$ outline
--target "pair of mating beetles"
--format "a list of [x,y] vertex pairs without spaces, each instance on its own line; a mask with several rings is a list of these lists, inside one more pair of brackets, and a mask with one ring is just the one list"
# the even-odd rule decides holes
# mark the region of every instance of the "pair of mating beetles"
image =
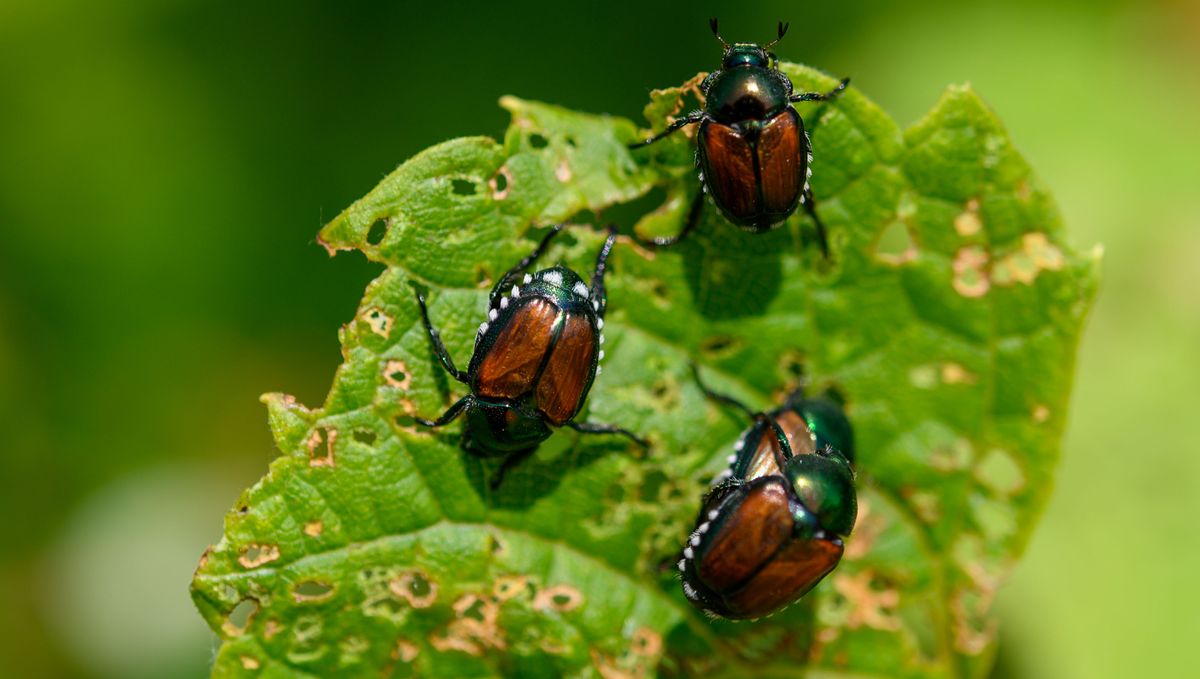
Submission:
[[[803,596],[838,564],[857,509],[851,464],[854,454],[851,427],[839,406],[825,399],[807,399],[797,391],[772,413],[756,412],[701,385],[707,396],[741,409],[753,422],[736,443],[729,465],[704,498],[699,516],[678,561],[686,598],[709,614],[734,619],[753,619],[774,613]],[[492,485],[552,434],[552,427],[569,427],[584,433],[619,433],[646,447],[647,442],[617,425],[575,422],[603,359],[606,261],[617,237],[613,227],[600,251],[590,285],[571,269],[557,266],[532,273],[524,273],[563,227],[559,224],[546,235],[534,251],[502,276],[489,296],[487,319],[479,327],[468,370],[459,371],[431,323],[423,295],[416,296],[434,352],[447,371],[471,390],[436,420],[416,419],[422,425],[438,428],[465,414],[463,447],[479,456],[504,458]],[[701,83],[707,106],[673,122],[664,132],[630,148],[646,146],[690,124],[699,123],[697,157],[701,181],[722,214],[735,224],[754,233],[773,229],[802,204],[816,223],[821,250],[828,251],[824,230],[816,216],[809,186],[811,146],[793,102],[828,100],[844,90],[847,79],[830,93],[796,93],[770,49],[785,33],[788,25],[780,23],[777,38],[767,45],[724,42],[713,19],[710,27],[725,49],[722,66]],[[675,237],[657,239],[650,245],[665,246],[683,239],[697,223],[704,191],[699,192],[683,228]]]

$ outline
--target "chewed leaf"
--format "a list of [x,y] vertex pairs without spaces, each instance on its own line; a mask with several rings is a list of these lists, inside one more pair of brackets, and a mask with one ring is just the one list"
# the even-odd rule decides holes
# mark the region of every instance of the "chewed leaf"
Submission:
[[[223,538],[204,555],[191,587],[196,606],[223,642],[213,670],[219,676],[613,676],[790,674],[804,668],[819,676],[961,677],[985,675],[995,649],[994,596],[1026,544],[1049,496],[1065,421],[1076,345],[1096,283],[1094,258],[1080,257],[1067,243],[1056,207],[993,115],[968,88],[951,87],[929,115],[905,132],[854,88],[832,103],[801,105],[815,147],[812,184],[834,256],[826,263],[813,245],[811,222],[799,212],[782,228],[759,236],[736,231],[707,204],[695,235],[675,248],[648,252],[622,238],[610,261],[606,359],[582,417],[619,424],[652,440],[644,453],[621,438],[558,432],[492,490],[487,482],[497,463],[470,456],[458,447],[459,424],[435,432],[416,426],[413,417],[436,417],[463,392],[431,355],[409,284],[429,290],[430,312],[460,368],[468,362],[491,282],[529,250],[548,224],[640,199],[657,187],[666,200],[636,227],[657,233],[680,228],[697,181],[687,136],[632,152],[625,147],[696,104],[696,80],[653,94],[646,126],[506,97],[501,103],[514,117],[503,141],[469,137],[434,146],[406,162],[322,230],[319,240],[332,251],[354,248],[386,266],[341,334],[344,358],[323,407],[310,409],[281,394],[264,397],[280,457],[227,515]],[[858,438],[860,512],[842,564],[800,603],[765,621],[737,624],[710,620],[688,604],[671,572],[705,490],[746,421],[707,402],[690,377],[688,361],[703,363],[715,386],[766,408],[804,378],[843,397]],[[571,228],[544,258],[587,273],[603,238],[598,229]],[[827,91],[837,81],[811,69],[783,64],[798,89]]]

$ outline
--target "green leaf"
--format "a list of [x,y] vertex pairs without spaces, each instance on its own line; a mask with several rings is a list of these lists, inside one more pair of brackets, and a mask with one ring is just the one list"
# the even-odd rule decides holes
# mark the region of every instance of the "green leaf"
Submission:
[[[633,153],[624,145],[644,135],[630,122],[505,97],[514,119],[503,142],[472,137],[442,143],[409,160],[322,230],[320,240],[329,250],[355,249],[386,266],[341,334],[344,358],[324,406],[311,410],[280,394],[264,396],[281,457],[226,517],[225,534],[204,556],[191,588],[196,606],[223,641],[213,673],[220,676],[604,676],[793,674],[800,666],[821,677],[964,677],[985,675],[997,643],[991,605],[1048,500],[1064,425],[1076,345],[1096,285],[1095,257],[1081,258],[1067,244],[1057,209],[993,115],[968,87],[951,87],[927,117],[905,132],[853,88],[835,102],[801,108],[815,147],[813,186],[835,255],[825,263],[812,245],[810,222],[799,213],[779,230],[755,236],[733,229],[708,206],[696,234],[680,246],[650,253],[622,238],[611,260],[608,354],[582,419],[620,424],[652,438],[648,454],[619,438],[559,431],[493,493],[486,483],[496,464],[467,455],[457,447],[458,425],[435,432],[413,427],[412,415],[437,416],[462,392],[433,359],[409,282],[430,288],[431,315],[460,366],[467,364],[490,282],[527,252],[547,224],[631,201],[648,212],[637,228],[645,233],[678,229],[697,183],[686,133]],[[859,440],[860,518],[842,565],[801,603],[765,621],[738,624],[709,620],[692,608],[665,569],[691,528],[700,498],[746,421],[706,401],[687,373],[690,359],[700,362],[716,387],[768,408],[805,375],[816,389],[834,388],[844,396]],[[568,230],[545,257],[589,272],[602,234],[583,227]],[[696,93],[688,87],[655,92],[647,111],[654,130]],[[827,90],[836,81],[809,68],[783,65],[799,90]]]

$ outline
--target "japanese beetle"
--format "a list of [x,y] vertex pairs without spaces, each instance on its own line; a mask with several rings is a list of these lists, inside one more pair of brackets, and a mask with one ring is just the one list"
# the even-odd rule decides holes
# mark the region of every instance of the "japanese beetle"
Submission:
[[[725,48],[721,67],[709,74],[699,86],[705,98],[705,106],[676,120],[661,133],[628,147],[634,149],[651,144],[688,125],[699,123],[696,158],[701,184],[723,216],[742,229],[757,233],[774,229],[802,205],[815,224],[822,253],[829,254],[824,227],[816,214],[809,182],[813,149],[802,120],[792,104],[796,102],[830,100],[847,88],[849,77],[828,93],[794,93],[790,79],[778,68],[778,57],[769,50],[787,33],[788,23],[779,22],[777,39],[763,46],[752,43],[727,43],[719,34],[717,19],[709,19],[712,32]],[[663,246],[680,242],[698,223],[703,191],[697,195],[684,226],[676,236],[655,238],[649,244]]]
[[420,425],[439,428],[466,413],[462,447],[477,456],[505,458],[491,485],[498,486],[507,470],[532,453],[552,432],[552,428],[565,426],[584,433],[619,433],[646,447],[646,441],[615,425],[575,422],[604,357],[604,318],[607,302],[604,281],[606,262],[617,235],[613,227],[599,253],[590,287],[572,270],[558,265],[519,277],[540,255],[564,225],[555,226],[529,255],[501,277],[489,295],[488,315],[477,331],[473,355],[466,372],[458,370],[430,320],[424,296],[417,290],[416,298],[434,353],[451,376],[471,389],[436,420],[414,418]]
[[852,532],[857,515],[857,500],[851,463],[832,441],[853,447],[850,425],[837,405],[822,399],[806,399],[798,390],[772,413],[756,413],[730,397],[713,392],[700,384],[707,396],[739,408],[754,420],[737,442],[728,467],[704,499],[694,528],[677,564],[686,598],[710,615],[736,620],[760,618],[774,613],[797,601],[837,566],[844,550],[844,539]]

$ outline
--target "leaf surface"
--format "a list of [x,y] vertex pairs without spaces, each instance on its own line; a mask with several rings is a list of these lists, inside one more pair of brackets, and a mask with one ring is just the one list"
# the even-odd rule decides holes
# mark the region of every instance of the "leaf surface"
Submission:
[[[793,674],[800,666],[821,677],[964,677],[985,675],[995,649],[994,594],[1023,549],[1047,500],[1059,454],[1078,339],[1096,285],[1096,261],[1069,248],[1057,209],[992,113],[968,87],[951,87],[927,116],[905,132],[854,88],[832,103],[800,107],[815,149],[813,188],[831,239],[832,260],[822,261],[802,212],[767,235],[742,234],[707,205],[696,233],[678,247],[649,252],[622,238],[610,262],[606,357],[581,420],[620,424],[652,439],[646,454],[619,438],[559,431],[492,492],[487,483],[497,463],[469,456],[458,447],[459,424],[434,432],[414,427],[412,416],[435,417],[464,392],[432,357],[409,283],[429,289],[431,315],[460,367],[466,367],[491,282],[531,249],[547,224],[613,208],[644,212],[635,229],[644,234],[678,231],[697,185],[687,133],[631,153],[625,145],[646,134],[629,121],[505,97],[514,119],[503,141],[467,137],[436,145],[406,162],[321,231],[320,240],[329,250],[355,249],[385,266],[341,335],[344,357],[324,406],[310,409],[279,393],[264,396],[280,456],[227,516],[224,537],[203,556],[191,588],[196,606],[223,641],[214,666],[215,676],[605,676]],[[699,362],[713,386],[767,409],[805,377],[814,391],[833,389],[845,399],[858,439],[860,518],[841,566],[800,603],[765,621],[736,624],[706,619],[686,602],[670,567],[694,521],[705,485],[721,468],[745,420],[706,401],[688,374],[688,361]],[[566,231],[542,263],[565,262],[587,277],[603,235],[583,226]],[[646,116],[657,131],[695,95],[695,81],[653,94]],[[783,64],[798,90],[828,90],[836,81],[810,68]]]

